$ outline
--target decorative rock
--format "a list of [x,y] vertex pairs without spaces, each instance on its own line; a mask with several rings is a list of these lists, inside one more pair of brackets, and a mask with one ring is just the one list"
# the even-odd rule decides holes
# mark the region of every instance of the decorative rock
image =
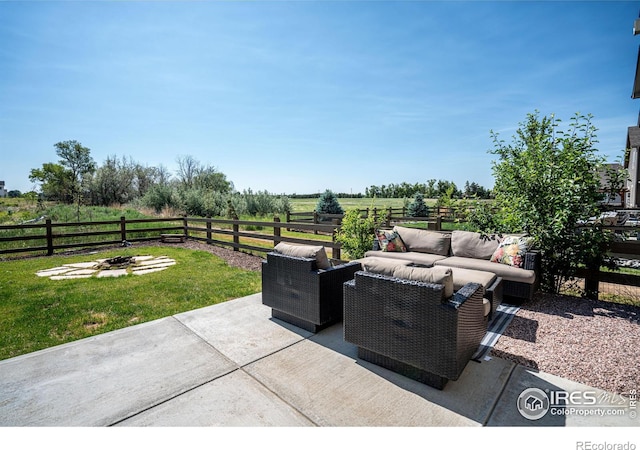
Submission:
[[117,277],[127,275],[128,273],[126,269],[118,269],[114,270],[104,270],[100,271],[97,275],[98,278],[111,277]]

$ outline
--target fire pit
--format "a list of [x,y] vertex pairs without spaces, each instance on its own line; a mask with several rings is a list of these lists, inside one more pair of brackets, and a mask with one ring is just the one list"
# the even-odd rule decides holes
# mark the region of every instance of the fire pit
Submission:
[[133,256],[117,256],[112,258],[107,259],[102,262],[98,264],[98,268],[102,270],[111,270],[127,268],[135,263],[135,260]]
[[164,270],[177,263],[176,261],[165,256],[153,257],[155,256],[118,256],[106,259],[100,259],[92,262],[72,263],[50,269],[38,271],[36,275],[42,277],[47,277],[53,280],[57,280],[96,277],[117,277],[130,274],[137,275],[142,275]]

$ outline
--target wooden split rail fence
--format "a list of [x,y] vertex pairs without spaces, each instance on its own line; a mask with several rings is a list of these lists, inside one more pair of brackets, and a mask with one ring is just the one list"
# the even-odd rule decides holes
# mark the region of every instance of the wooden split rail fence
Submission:
[[[87,222],[57,223],[47,219],[44,224],[0,225],[0,255],[10,254],[53,255],[56,251],[75,248],[88,248],[157,240],[165,236],[165,240],[182,241],[188,238],[212,244],[231,247],[235,251],[243,250],[265,253],[280,242],[314,245],[321,245],[331,250],[331,258],[341,259],[341,245],[335,239],[335,232],[340,226],[340,217],[330,217],[333,222],[305,223],[282,222],[276,217],[272,222],[225,219],[178,217],[146,219],[127,219],[121,216],[120,220]],[[631,287],[640,301],[640,275],[626,273],[601,271],[596,268],[582,271],[577,275],[585,280],[585,291],[604,293],[613,286]],[[640,240],[626,240],[613,244],[610,250],[614,255],[628,259],[640,259]],[[331,236],[331,240],[325,239],[310,239],[282,235],[282,229],[289,229],[294,224],[296,230]],[[440,221],[433,221],[429,228],[440,229]]]
[[[231,247],[234,251],[244,250],[260,252],[266,252],[279,242],[287,242],[312,245],[322,245],[331,250],[332,258],[340,259],[341,245],[335,241],[335,232],[340,226],[338,222],[317,224],[302,224],[295,226],[311,233],[332,235],[332,240],[310,239],[282,235],[282,229],[287,227],[277,217],[271,222],[223,219],[181,217],[149,219],[127,219],[121,216],[120,220],[87,222],[54,223],[48,219],[42,224],[10,225],[0,225],[0,255],[21,253],[53,255],[56,251],[65,249],[124,244],[145,241],[159,240],[177,242],[188,238],[214,244]],[[261,231],[249,231],[248,228]]]

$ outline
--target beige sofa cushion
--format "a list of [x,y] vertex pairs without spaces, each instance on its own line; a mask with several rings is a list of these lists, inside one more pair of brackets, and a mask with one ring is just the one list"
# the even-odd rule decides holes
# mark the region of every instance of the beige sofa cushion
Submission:
[[494,236],[484,236],[479,233],[457,230],[453,230],[451,237],[451,247],[453,256],[460,257],[474,258],[488,261],[492,256],[498,247],[501,241],[500,237]]
[[443,256],[426,253],[412,252],[392,252],[374,251],[372,250],[365,253],[365,257],[371,257],[390,258],[398,260],[408,261],[421,266],[430,267],[434,265],[435,261],[441,260],[447,258]]
[[390,258],[374,257],[366,257],[355,261],[360,263],[363,271],[370,272],[390,276],[394,276],[394,271],[397,267],[410,265],[412,262]]
[[456,268],[456,267],[482,271],[491,272],[507,281],[511,281],[532,284],[536,282],[536,275],[535,271],[518,268],[499,263],[495,263],[490,261],[471,258],[455,257],[449,257],[435,262],[435,266],[442,266]]
[[[496,274],[489,272],[456,267],[452,269],[453,282],[454,290],[457,291],[465,285],[469,283],[477,283],[483,286],[486,291],[497,278]],[[444,266],[435,266],[438,267],[446,267]]]
[[451,235],[443,233],[397,226],[392,229],[397,232],[406,246],[409,252],[420,252],[433,254],[437,255],[448,256],[451,242]]
[[316,262],[318,269],[329,269],[331,266],[325,250],[323,246],[295,245],[281,242],[274,247],[274,251],[283,255],[303,258],[316,259]]
[[453,296],[454,292],[454,288],[452,270],[446,267],[433,267],[429,268],[408,266],[397,266],[392,275],[397,278],[444,285],[444,289],[443,293],[445,298],[449,298]]

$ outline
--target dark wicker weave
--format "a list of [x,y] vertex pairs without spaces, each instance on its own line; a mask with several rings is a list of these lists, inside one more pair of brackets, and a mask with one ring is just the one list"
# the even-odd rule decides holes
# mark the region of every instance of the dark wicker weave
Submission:
[[462,288],[450,299],[443,299],[443,285],[404,280],[381,275],[358,271],[354,279],[344,284],[344,340],[358,346],[359,357],[442,390],[448,380],[457,380],[478,347],[487,329],[487,319],[483,313],[483,288],[479,284],[469,283]]
[[491,320],[497,309],[497,308],[503,301],[504,293],[503,295],[504,287],[504,283],[502,277],[496,277],[492,284],[485,290],[484,297],[488,299],[491,304],[491,309],[487,320]]
[[524,255],[523,269],[530,270],[534,270],[536,274],[536,281],[532,284],[507,280],[503,280],[503,295],[504,299],[509,301],[509,303],[519,304],[527,300],[532,300],[533,296],[538,290],[540,283],[540,276],[541,256],[539,252],[534,251],[528,252]]
[[325,270],[318,270],[315,259],[292,257],[272,252],[267,254],[267,260],[262,262],[262,303],[272,308],[272,317],[280,319],[312,332],[316,332],[321,329],[342,319],[343,307],[343,283],[353,278],[354,273],[361,268],[361,264],[354,262],[342,264]]

